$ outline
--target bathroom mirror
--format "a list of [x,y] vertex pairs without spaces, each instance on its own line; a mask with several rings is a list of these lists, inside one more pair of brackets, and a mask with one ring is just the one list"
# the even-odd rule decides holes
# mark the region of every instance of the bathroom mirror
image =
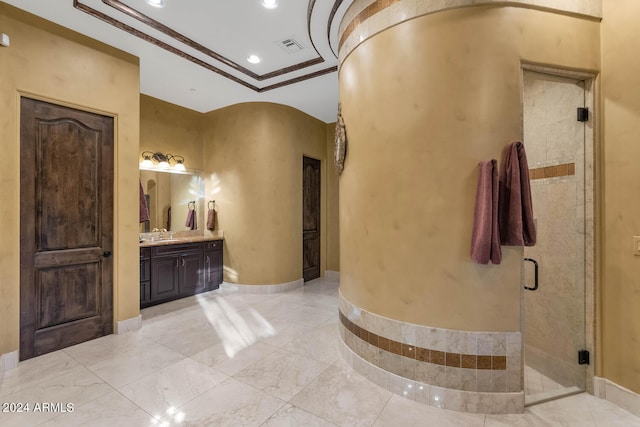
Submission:
[[[204,230],[204,181],[199,171],[192,170],[181,174],[160,171],[140,170],[140,181],[143,188],[149,211],[149,221],[140,223],[140,232],[149,232],[155,229],[166,229],[174,232],[195,229]],[[195,208],[196,218],[196,227],[192,228],[186,225],[189,210]]]

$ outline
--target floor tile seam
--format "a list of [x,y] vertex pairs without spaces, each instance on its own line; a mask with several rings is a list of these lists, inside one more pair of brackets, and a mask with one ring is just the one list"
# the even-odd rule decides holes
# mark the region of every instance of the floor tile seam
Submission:
[[[141,379],[142,378],[153,374],[146,374],[148,375],[135,376],[128,378],[126,383],[122,384],[117,387],[114,387],[117,390],[130,384]],[[103,381],[113,387],[107,380],[101,376],[95,371],[88,366],[85,367]],[[176,361],[155,371],[156,372],[181,361],[187,358],[181,354],[172,350],[171,351],[183,357],[181,359]],[[101,363],[109,359],[107,359],[97,363]]]
[[[96,375],[106,386],[110,388],[108,391],[85,402],[80,405],[74,405],[74,412],[72,413],[78,412],[79,409],[86,406],[91,403],[96,401],[113,392],[117,392],[120,394],[118,390],[98,376]],[[38,425],[52,421],[70,414],[68,413],[62,413],[58,414],[51,418],[38,424]],[[74,402],[69,402],[72,403]]]
[[[389,405],[391,401],[395,395],[394,393],[391,393],[384,405],[381,405],[382,408],[374,419],[372,423],[371,422],[371,426],[375,426],[378,421],[379,421],[380,417],[384,411]],[[365,377],[355,370],[353,370],[353,372],[359,375],[366,380],[372,384],[378,387],[377,384],[373,383],[372,381]]]
[[[70,374],[73,371],[71,370],[63,372],[63,373],[47,379],[43,381],[5,395],[0,395],[0,399],[5,402],[8,402],[15,395],[19,393],[26,393],[33,389],[38,389],[42,387],[44,383],[48,382],[53,381],[62,377],[62,376]],[[74,369],[78,368],[82,368],[86,370],[97,378],[103,384],[115,391],[115,388],[110,384],[106,382],[101,378],[84,366],[85,365],[78,364]],[[105,392],[107,393],[90,400],[92,401],[106,394],[110,391]]]
[[[48,381],[54,380],[60,377],[69,373],[70,369],[68,369],[56,373],[56,374],[43,380],[39,380],[29,386],[21,387],[9,393],[0,393],[0,399],[4,399],[9,396],[32,388],[40,386],[44,383]],[[78,362],[73,358],[67,354],[76,364],[71,369],[82,366],[86,368],[86,367]],[[6,378],[6,373],[3,377],[3,382]]]
[[[261,427],[266,426],[266,423],[276,414],[283,408],[287,405],[287,402],[283,402],[283,405],[281,406],[277,409],[271,414],[260,424],[258,425]],[[278,399],[281,400],[283,399]]]

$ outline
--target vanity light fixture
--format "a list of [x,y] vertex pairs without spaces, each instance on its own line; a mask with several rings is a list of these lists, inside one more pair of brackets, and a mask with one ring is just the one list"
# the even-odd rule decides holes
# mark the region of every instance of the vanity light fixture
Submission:
[[261,0],[261,3],[265,8],[272,9],[276,8],[278,5],[278,1],[276,0]]
[[179,155],[166,154],[159,152],[144,151],[141,155],[143,160],[140,163],[140,168],[147,170],[160,170],[180,172],[185,172],[184,157]]
[[165,4],[164,0],[146,0],[147,3],[152,6],[158,8],[162,8],[166,5]]
[[256,55],[253,54],[248,57],[247,56],[247,61],[253,64],[257,64],[261,62],[261,58]]

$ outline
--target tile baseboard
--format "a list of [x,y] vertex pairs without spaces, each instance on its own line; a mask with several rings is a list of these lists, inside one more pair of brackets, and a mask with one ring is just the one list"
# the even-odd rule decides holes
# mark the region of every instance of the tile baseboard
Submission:
[[340,281],[340,272],[338,271],[329,270],[325,270],[325,272],[324,276],[326,280],[338,282]]
[[594,377],[594,394],[595,396],[608,401],[616,405],[637,416],[640,416],[640,394],[636,393],[621,386],[605,378],[599,377]]
[[300,279],[286,283],[278,284],[254,285],[250,285],[235,283],[223,282],[220,286],[220,290],[227,292],[232,292],[254,294],[269,294],[283,292],[298,288],[304,286],[304,281],[301,277]]
[[118,335],[124,334],[124,333],[137,330],[141,328],[142,324],[142,316],[138,314],[138,316],[128,319],[123,320],[116,323],[115,333]]
[[17,350],[12,352],[11,352],[0,355],[0,372],[5,372],[14,369],[18,367],[19,358],[19,354]]

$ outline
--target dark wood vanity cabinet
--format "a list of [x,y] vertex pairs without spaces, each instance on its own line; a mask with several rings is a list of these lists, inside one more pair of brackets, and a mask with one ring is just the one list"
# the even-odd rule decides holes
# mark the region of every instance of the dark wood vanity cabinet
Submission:
[[[140,299],[141,307],[144,307],[218,288],[222,280],[222,240],[213,241],[155,246],[147,248],[141,248],[141,292]],[[147,290],[143,293],[143,261],[147,261],[149,272]],[[143,259],[143,253],[146,249],[150,252],[147,260]]]
[[222,240],[217,240],[215,241],[209,241],[205,242],[204,263],[205,261],[204,270],[204,281],[206,290],[212,290],[217,289],[223,280],[223,263]]
[[140,248],[140,300],[141,306],[149,304],[150,299],[150,255],[151,251],[150,248]]

